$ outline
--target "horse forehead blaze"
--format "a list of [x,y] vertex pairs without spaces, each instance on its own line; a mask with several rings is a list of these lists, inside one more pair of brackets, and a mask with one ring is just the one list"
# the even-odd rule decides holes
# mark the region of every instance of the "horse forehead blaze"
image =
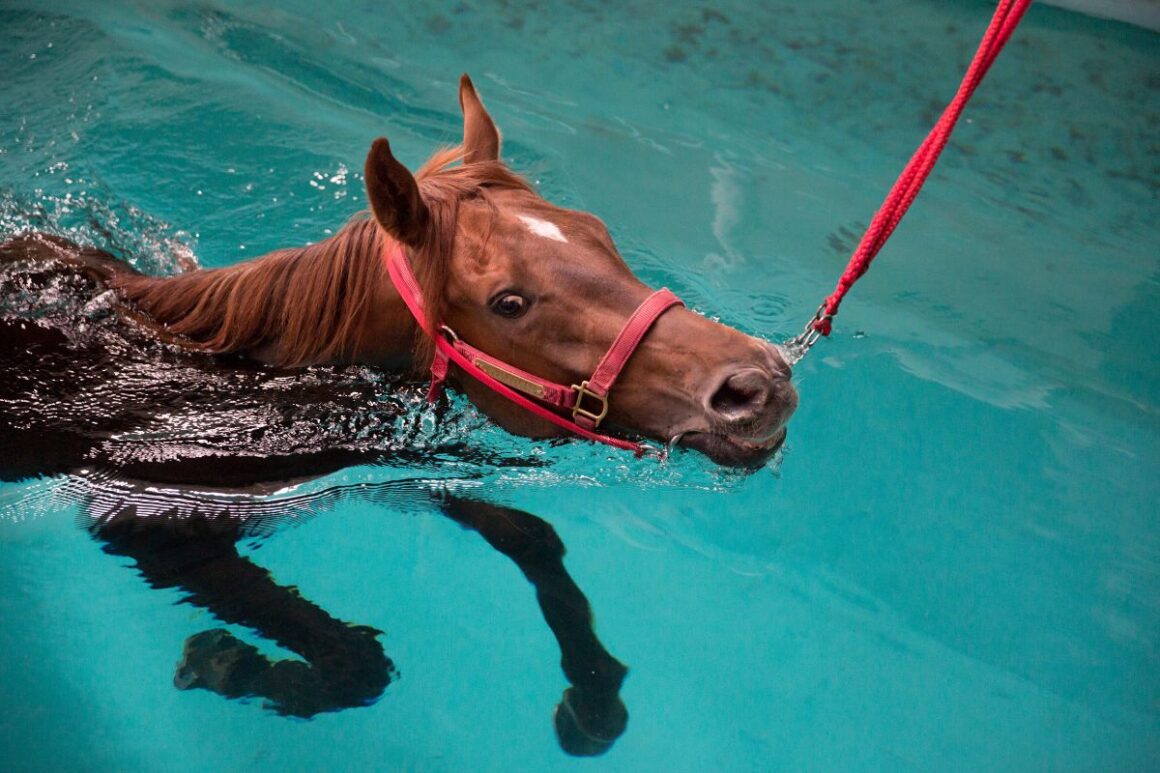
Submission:
[[528,231],[534,235],[549,239],[566,244],[568,240],[555,223],[532,215],[520,214],[516,217],[524,223]]
[[[503,286],[490,289],[520,289],[538,293],[550,290],[580,292],[582,287],[594,282],[622,296],[624,290],[635,299],[643,287],[623,261],[604,223],[591,213],[556,206],[538,196],[521,191],[504,191],[471,201],[459,211],[455,252],[451,260],[474,286],[466,294],[476,296],[495,282]],[[588,304],[600,305],[609,299],[585,293]],[[452,283],[457,280],[452,269]]]

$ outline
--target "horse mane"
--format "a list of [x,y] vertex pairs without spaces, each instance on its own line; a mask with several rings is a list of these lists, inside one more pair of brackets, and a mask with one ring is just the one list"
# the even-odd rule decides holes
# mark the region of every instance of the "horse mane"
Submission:
[[[123,274],[110,282],[135,318],[159,337],[184,348],[217,354],[248,353],[264,346],[263,359],[278,367],[296,367],[347,360],[358,348],[379,288],[390,281],[381,255],[393,239],[365,212],[357,214],[334,236],[306,247],[282,249],[236,265],[165,277]],[[439,320],[445,307],[443,298],[456,232],[460,202],[479,197],[495,210],[488,197],[489,189],[533,190],[528,182],[497,160],[463,164],[464,149],[455,146],[435,153],[416,174],[422,198],[429,209],[431,228],[424,246],[410,251],[412,265],[423,290],[428,317]],[[418,368],[429,364],[434,351],[431,343],[417,328],[413,361]]]

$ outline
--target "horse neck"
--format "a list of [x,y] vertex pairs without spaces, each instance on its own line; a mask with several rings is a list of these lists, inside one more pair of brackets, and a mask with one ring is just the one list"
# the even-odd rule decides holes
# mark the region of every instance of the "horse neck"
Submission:
[[360,220],[349,225],[329,240],[303,248],[281,250],[235,266],[163,278],[133,276],[116,280],[117,289],[159,334],[187,348],[218,353],[237,353],[276,366],[295,367],[317,364],[365,363],[401,369],[409,365],[416,327],[389,279],[381,258],[389,239],[370,221]]
[[[416,338],[419,334],[418,326],[396,288],[383,268],[381,276],[366,304],[357,314],[355,335],[349,355],[331,362],[369,364],[399,371],[410,368],[416,353]],[[381,254],[374,257],[381,266],[382,259]]]

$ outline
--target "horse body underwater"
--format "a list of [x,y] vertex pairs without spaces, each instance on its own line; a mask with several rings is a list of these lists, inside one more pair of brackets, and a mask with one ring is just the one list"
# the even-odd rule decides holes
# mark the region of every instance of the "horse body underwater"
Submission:
[[[385,138],[374,142],[365,165],[370,214],[353,219],[335,237],[304,248],[282,250],[232,267],[148,277],[105,252],[42,233],[20,234],[0,246],[0,481],[96,468],[137,481],[269,491],[286,481],[320,475],[349,465],[408,459],[408,428],[398,425],[416,394],[405,378],[431,366],[435,349],[389,277],[383,256],[401,248],[418,280],[427,316],[481,350],[537,377],[559,383],[583,383],[650,291],[625,265],[604,225],[593,215],[552,206],[500,161],[500,135],[466,75],[459,86],[465,133],[462,147],[438,153],[414,175],[395,159]],[[201,571],[211,553],[226,576],[247,577],[265,604],[280,595],[268,577],[232,549],[244,530],[229,519],[208,531],[189,518],[145,520],[134,504],[122,502],[93,524],[110,551],[132,556],[150,584],[186,587],[191,601],[284,643],[312,662],[343,662],[351,668],[302,674],[293,666],[264,663],[221,636],[189,640],[186,681],[227,694],[262,694],[290,713],[306,714],[366,702],[386,686],[390,667],[370,628],[351,633],[319,610],[301,612],[308,630],[293,632],[261,611],[239,612],[238,589]],[[780,447],[797,398],[779,349],[677,306],[660,313],[630,356],[607,402],[607,423],[614,431],[679,442],[725,465],[758,466]],[[546,619],[558,638],[575,692],[556,719],[564,748],[597,754],[619,736],[627,717],[617,695],[625,670],[595,639],[584,598],[559,563],[564,550],[549,526],[535,516],[456,499],[440,506],[444,514],[476,531],[518,563],[539,589]],[[563,431],[460,373],[453,364],[450,377],[482,412],[509,432],[549,438]],[[205,663],[225,657],[248,674],[242,686],[205,675]],[[69,310],[28,308],[27,299],[40,295],[71,302]],[[475,454],[492,465],[506,460],[452,438],[453,453]],[[565,612],[548,607],[556,596],[567,600]],[[373,688],[351,689],[352,678]],[[373,675],[357,664],[376,663]],[[286,694],[290,683],[308,686]]]

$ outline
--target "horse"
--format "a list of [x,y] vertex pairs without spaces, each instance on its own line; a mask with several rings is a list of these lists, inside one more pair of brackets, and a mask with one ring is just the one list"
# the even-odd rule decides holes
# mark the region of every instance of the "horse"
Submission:
[[[514,458],[470,445],[459,427],[416,450],[416,428],[400,422],[419,395],[407,384],[353,368],[317,367],[297,372],[258,367],[244,360],[164,347],[119,317],[91,310],[102,291],[92,278],[42,260],[0,269],[0,286],[11,303],[0,318],[0,479],[17,480],[69,473],[67,486],[81,490],[63,498],[81,505],[83,524],[108,554],[127,557],[150,587],[180,589],[183,602],[202,607],[223,622],[244,626],[302,657],[272,661],[223,629],[209,629],[189,636],[173,679],[177,689],[205,689],[228,698],[259,698],[272,712],[301,718],[368,705],[382,695],[397,672],[372,628],[338,620],[239,552],[237,543],[264,538],[327,507],[326,498],[351,494],[389,507],[401,504],[431,510],[474,532],[518,566],[533,586],[543,615],[558,643],[568,686],[553,713],[558,742],[571,755],[603,754],[625,730],[628,714],[618,692],[628,669],[602,645],[593,628],[590,604],[564,567],[564,544],[548,522],[530,513],[447,493],[446,486],[407,479],[287,498],[267,496],[290,485],[358,464],[426,469],[452,458],[457,469],[451,483],[474,479],[478,469],[539,464],[534,458]],[[40,234],[34,246],[104,262],[113,258]],[[24,297],[35,301],[24,318],[12,313]]]
[[[411,449],[416,429],[406,421],[418,375],[428,370],[459,389],[488,419],[513,434],[542,439],[596,429],[688,447],[723,465],[757,468],[780,448],[797,401],[788,362],[777,347],[692,312],[666,291],[653,292],[634,276],[597,216],[552,205],[500,159],[502,136],[466,74],[458,86],[464,136],[460,146],[438,151],[414,174],[395,158],[385,137],[373,141],[364,166],[369,212],[356,215],[330,239],[221,268],[148,277],[108,252],[44,233],[21,233],[0,244],[0,480],[96,471],[128,482],[168,484],[173,491],[221,489],[259,494],[355,464],[395,464],[454,456],[497,466],[517,462],[451,434],[433,448]],[[370,628],[348,626],[282,587],[233,547],[253,524],[244,507],[182,508],[185,501],[144,507],[144,496],[89,501],[89,527],[109,552],[130,556],[152,586],[185,588],[190,601],[284,644],[307,660],[272,663],[221,630],[191,636],[175,682],[182,687],[204,687],[230,697],[261,694],[275,710],[303,716],[368,703],[386,688],[393,667]],[[443,496],[435,507],[512,558],[536,586],[546,620],[559,640],[570,687],[555,714],[560,744],[572,754],[602,753],[623,731],[628,715],[617,694],[626,669],[594,637],[585,599],[562,567],[563,545],[545,520],[468,498]],[[533,398],[511,398],[511,387]]]
[[[552,206],[500,161],[500,134],[467,76],[461,78],[459,97],[464,116],[463,148],[437,153],[414,176],[393,155],[385,137],[373,142],[364,166],[372,219],[354,221],[330,239],[302,249],[284,250],[227,268],[160,278],[116,273],[108,284],[160,333],[189,348],[221,354],[234,353],[283,369],[317,364],[366,363],[393,369],[428,365],[431,346],[387,275],[382,255],[393,246],[404,247],[420,283],[427,314],[481,351],[503,356],[518,369],[555,382],[579,384],[591,374],[623,323],[649,294],[618,253],[605,225],[593,215]],[[797,402],[788,364],[778,348],[679,307],[661,315],[623,371],[608,406],[607,424],[665,442],[676,440],[726,464],[756,464],[766,459],[784,438],[784,426]],[[561,434],[559,429],[509,403],[472,380],[459,378],[460,386],[481,410],[508,431],[534,438]]]

